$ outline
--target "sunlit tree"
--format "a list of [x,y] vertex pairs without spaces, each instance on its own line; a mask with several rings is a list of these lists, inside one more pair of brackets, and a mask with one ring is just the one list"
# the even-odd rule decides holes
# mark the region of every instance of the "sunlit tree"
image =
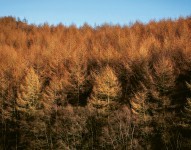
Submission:
[[36,122],[38,115],[40,115],[38,110],[41,110],[40,95],[41,86],[38,75],[36,74],[34,69],[33,68],[29,68],[27,71],[26,75],[20,87],[16,101],[16,108],[20,119],[19,120],[19,124],[21,128],[20,130],[22,133],[21,139],[24,146],[27,146],[28,143],[29,148],[33,142],[34,141],[36,141],[39,133],[36,132],[36,130],[39,131],[38,124],[38,122]]
[[98,111],[102,112],[106,112],[113,108],[117,107],[119,101],[121,97],[121,93],[122,91],[120,83],[115,73],[111,67],[107,66],[101,69],[99,73],[93,73],[94,79],[95,80],[94,83],[93,92],[91,97],[90,102],[93,106],[94,107],[98,109]]

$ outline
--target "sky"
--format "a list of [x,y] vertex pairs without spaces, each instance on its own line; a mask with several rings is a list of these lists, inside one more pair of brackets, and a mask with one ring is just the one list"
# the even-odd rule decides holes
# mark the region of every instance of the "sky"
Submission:
[[7,16],[19,17],[21,20],[26,18],[29,24],[35,24],[39,25],[45,23],[52,25],[56,25],[60,23],[65,25],[69,25],[74,24],[78,26],[82,26],[85,22],[86,23],[92,26],[99,25],[106,23],[113,24],[127,25],[136,21],[139,21],[145,23],[149,22],[151,20],[158,20],[171,18],[176,19],[181,16],[184,17],[191,16],[191,0],[0,0],[0,17]]

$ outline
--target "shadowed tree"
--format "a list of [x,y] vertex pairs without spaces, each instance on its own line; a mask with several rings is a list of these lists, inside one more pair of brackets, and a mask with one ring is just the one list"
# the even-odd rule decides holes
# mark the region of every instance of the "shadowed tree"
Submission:
[[7,135],[6,130],[7,132],[6,126],[7,126],[6,124],[7,120],[11,120],[11,113],[9,109],[6,107],[10,104],[8,104],[9,100],[6,98],[8,98],[7,96],[8,92],[7,94],[8,88],[9,88],[8,83],[4,76],[2,74],[0,77],[0,123],[1,131],[0,129],[1,133],[0,140],[1,141],[3,142],[0,142],[0,147],[4,149],[6,149],[6,133]]
[[[183,108],[185,108],[185,112],[187,117],[190,123],[191,119],[191,97],[189,97],[188,99],[187,97],[187,102],[185,107]],[[188,86],[190,93],[191,91],[191,83],[187,83],[187,88]],[[191,126],[190,125],[190,127],[191,127]]]
[[79,53],[75,52],[74,53],[73,55],[74,59],[73,61],[70,61],[70,63],[68,67],[68,77],[67,94],[67,98],[69,103],[75,106],[79,105],[82,106],[86,105],[87,97],[89,96],[89,92],[91,88],[91,86],[88,80],[87,63],[87,61],[86,54],[83,54],[84,51]]
[[[190,137],[191,133],[191,96],[188,97],[183,110],[182,122],[180,123],[179,123],[181,127],[183,132],[182,131],[184,138],[184,140],[182,146],[183,144],[183,148],[188,149],[191,147],[191,135]],[[189,90],[189,93],[191,93],[191,83],[189,82],[188,81],[187,86]]]
[[42,95],[43,103],[45,114],[44,121],[46,121],[48,130],[49,132],[47,136],[48,136],[48,140],[49,146],[51,149],[54,147],[53,141],[55,141],[59,140],[59,119],[59,110],[60,110],[68,104],[67,100],[66,99],[67,95],[66,90],[66,81],[55,77],[50,82],[49,86],[46,87]]

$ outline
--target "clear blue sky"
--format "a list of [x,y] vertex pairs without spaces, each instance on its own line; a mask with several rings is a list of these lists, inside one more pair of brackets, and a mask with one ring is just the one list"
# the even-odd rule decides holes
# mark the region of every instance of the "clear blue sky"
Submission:
[[152,19],[159,20],[163,18],[177,18],[182,15],[183,17],[191,15],[191,0],[0,0],[0,17],[5,16],[10,16],[19,17],[22,19],[25,17],[28,21],[28,23],[43,24],[41,23],[47,22],[55,25],[61,22],[66,25],[69,25],[73,23],[79,26],[83,25],[85,22],[93,26],[98,25],[105,23],[119,24],[123,25],[138,20],[145,23]]

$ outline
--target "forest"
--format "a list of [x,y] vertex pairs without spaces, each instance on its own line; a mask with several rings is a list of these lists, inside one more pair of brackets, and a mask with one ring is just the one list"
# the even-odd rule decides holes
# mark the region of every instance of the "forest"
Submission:
[[152,20],[146,24],[142,23],[138,21],[129,25],[123,25],[125,26],[105,24],[93,27],[87,24],[80,27],[74,25],[66,26],[62,24],[54,25],[50,25],[46,23],[40,25],[28,24],[26,19],[21,20],[10,16],[0,18],[0,149],[5,150],[122,150],[163,149],[170,150],[191,149],[191,17],[180,18],[176,19],[165,19],[158,21]]

